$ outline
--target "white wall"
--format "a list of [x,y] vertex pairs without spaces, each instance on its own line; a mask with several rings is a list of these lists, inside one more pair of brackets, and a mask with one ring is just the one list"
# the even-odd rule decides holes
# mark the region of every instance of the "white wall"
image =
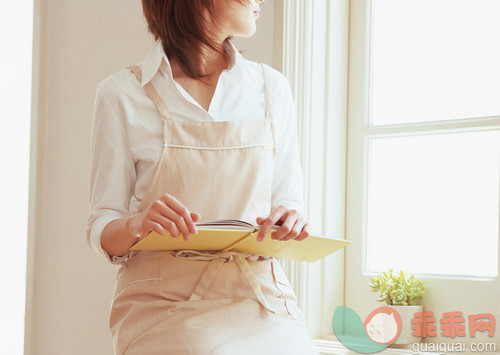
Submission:
[[[35,0],[32,145],[26,319],[25,354],[75,355],[82,354],[113,354],[112,343],[108,327],[108,318],[116,268],[92,252],[86,243],[85,230],[89,200],[90,146],[91,123],[96,84],[105,77],[144,58],[153,42],[147,31],[139,0]],[[244,57],[273,65],[274,1],[269,0],[261,5],[262,15],[258,22],[258,32],[252,39],[236,39],[238,49],[245,49]]]

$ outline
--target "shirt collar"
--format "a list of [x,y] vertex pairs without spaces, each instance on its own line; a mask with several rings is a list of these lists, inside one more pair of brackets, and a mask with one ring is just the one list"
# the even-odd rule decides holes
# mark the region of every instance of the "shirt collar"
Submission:
[[[154,45],[143,62],[142,65],[142,80],[141,85],[143,86],[152,80],[155,74],[160,70],[167,76],[173,78],[172,72],[169,60],[165,53],[160,38]],[[230,63],[228,68],[223,71],[228,72],[235,69],[235,67],[242,66],[246,64],[244,59],[230,39],[224,42],[224,49],[229,55],[230,59]]]

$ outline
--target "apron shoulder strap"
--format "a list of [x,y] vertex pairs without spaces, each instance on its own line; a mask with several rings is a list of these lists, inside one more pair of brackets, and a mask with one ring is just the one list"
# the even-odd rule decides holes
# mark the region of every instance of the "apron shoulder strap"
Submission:
[[277,147],[276,132],[274,118],[274,96],[269,88],[269,75],[268,71],[269,69],[265,64],[261,63],[263,71],[264,80],[265,102],[265,114],[266,118],[270,123],[272,136],[273,138],[273,143],[275,148]]
[[268,119],[272,121],[274,117],[273,97],[272,93],[269,89],[269,76],[268,69],[265,64],[261,63],[261,64],[263,71],[264,80],[265,102],[265,108],[267,120]]
[[[149,82],[144,85],[144,89],[159,111],[164,121],[165,120],[171,120],[171,115],[166,106],[164,102],[159,95],[156,90],[150,82]],[[142,82],[142,71],[137,65],[133,65],[128,67],[135,75],[140,84]]]

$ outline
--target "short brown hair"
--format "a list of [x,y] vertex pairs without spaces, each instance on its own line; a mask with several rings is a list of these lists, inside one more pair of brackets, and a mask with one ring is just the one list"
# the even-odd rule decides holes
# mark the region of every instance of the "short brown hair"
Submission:
[[[205,11],[216,21],[217,21],[214,11],[214,0],[142,0],[143,11],[150,31],[156,40],[161,39],[163,48],[168,58],[174,58],[179,64],[187,75],[191,77],[200,79],[206,76],[202,74],[201,62],[202,56],[202,47],[206,46],[217,51],[221,51],[215,45],[215,35],[204,15]],[[250,0],[236,0],[241,2],[245,2]],[[229,59],[226,53],[226,58],[229,63]]]

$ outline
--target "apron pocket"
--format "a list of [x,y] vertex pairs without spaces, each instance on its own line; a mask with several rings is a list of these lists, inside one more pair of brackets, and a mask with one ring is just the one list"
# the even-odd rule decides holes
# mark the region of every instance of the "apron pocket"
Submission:
[[162,279],[160,269],[160,261],[158,258],[141,260],[134,260],[134,257],[130,261],[120,266],[116,276],[116,285],[113,299],[115,299],[126,289],[130,286],[136,284],[140,284],[152,281],[157,281]]

